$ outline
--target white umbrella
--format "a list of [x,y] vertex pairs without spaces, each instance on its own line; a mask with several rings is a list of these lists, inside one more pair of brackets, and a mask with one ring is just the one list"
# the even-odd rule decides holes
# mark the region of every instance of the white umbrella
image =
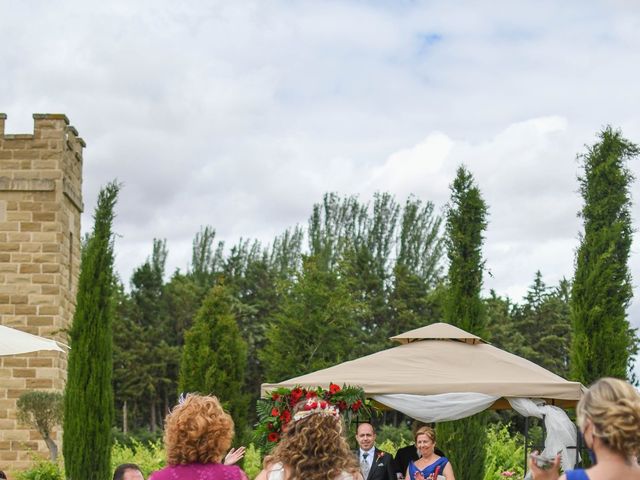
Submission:
[[27,333],[16,329],[0,325],[0,356],[13,355],[27,353],[44,350],[49,350],[65,352],[56,341]]

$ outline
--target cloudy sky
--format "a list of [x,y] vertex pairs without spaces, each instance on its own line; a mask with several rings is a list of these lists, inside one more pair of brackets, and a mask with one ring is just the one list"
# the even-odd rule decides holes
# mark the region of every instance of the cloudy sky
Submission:
[[[401,202],[412,193],[443,208],[456,167],[463,162],[473,172],[491,209],[485,252],[492,278],[486,278],[486,286],[519,301],[539,268],[548,285],[571,275],[581,224],[576,214],[581,204],[577,180],[580,164],[576,157],[606,123],[621,129],[627,138],[640,143],[640,5],[635,1],[320,1],[267,0],[249,1],[96,1],[0,0],[2,43],[0,51],[0,111],[8,114],[7,133],[30,133],[33,112],[65,112],[87,142],[84,158],[84,230],[89,227],[98,188],[115,177],[125,184],[117,208],[117,267],[123,279],[150,254],[153,237],[168,239],[168,271],[187,268],[192,240],[201,225],[213,225],[220,239],[233,243],[243,236],[268,241],[288,227],[306,222],[312,206],[327,191],[357,195],[367,201],[375,191],[393,192]],[[636,237],[631,258],[636,300],[631,309],[632,323],[640,327],[640,241]],[[640,223],[640,206],[633,209],[635,227]],[[629,166],[640,177],[638,161]]]

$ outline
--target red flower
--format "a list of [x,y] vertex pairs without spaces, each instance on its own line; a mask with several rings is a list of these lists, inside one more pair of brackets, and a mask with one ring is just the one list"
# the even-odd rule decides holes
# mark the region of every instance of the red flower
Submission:
[[300,399],[302,397],[303,393],[302,389],[297,387],[292,390],[290,394],[290,403],[291,405],[295,405]]
[[279,394],[274,392],[273,394],[272,392],[272,400],[277,401],[280,397],[280,395]]
[[328,403],[325,401],[321,401],[319,404],[320,408],[322,409],[326,409],[328,407]]
[[268,422],[267,426],[268,430],[272,431],[273,429],[274,431],[274,426],[273,422]]
[[351,407],[351,408],[353,412],[357,412],[360,408],[362,406],[362,402],[359,398]]
[[341,389],[339,385],[331,383],[329,389],[329,393],[332,395],[338,393]]
[[274,417],[280,416],[279,415],[280,413],[278,409],[274,407],[271,412],[271,416]]
[[317,397],[317,393],[314,391],[310,391],[306,393],[306,398],[308,399],[315,398]]
[[281,423],[282,422],[284,424],[288,423],[291,419],[291,415],[290,411],[286,410],[285,411],[284,410],[280,416]]
[[268,434],[267,438],[268,442],[276,442],[279,440],[279,436],[278,433],[274,432],[272,432]]
[[347,409],[348,407],[346,401],[342,400],[340,401],[339,401],[337,405],[340,411],[343,411]]

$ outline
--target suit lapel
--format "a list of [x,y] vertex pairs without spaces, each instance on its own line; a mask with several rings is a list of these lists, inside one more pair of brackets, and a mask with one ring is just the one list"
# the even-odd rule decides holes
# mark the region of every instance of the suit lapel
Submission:
[[373,476],[374,471],[377,467],[377,456],[378,450],[374,446],[373,453],[373,454],[371,466],[368,476],[366,480],[371,480]]

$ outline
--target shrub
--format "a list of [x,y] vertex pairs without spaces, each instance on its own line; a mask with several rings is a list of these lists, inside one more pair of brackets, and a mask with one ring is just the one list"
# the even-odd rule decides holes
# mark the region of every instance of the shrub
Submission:
[[503,480],[505,477],[500,474],[506,471],[514,472],[513,478],[522,478],[524,474],[524,439],[522,435],[518,433],[512,436],[509,432],[509,424],[492,424],[487,430],[485,469],[483,480]]
[[16,480],[64,480],[64,474],[63,470],[59,464],[48,460],[41,459],[36,461],[36,463],[32,468],[16,474]]
[[251,442],[246,449],[245,455],[243,461],[243,469],[249,478],[252,479],[256,477],[262,468],[262,458],[261,451],[257,448]]
[[112,472],[119,465],[125,463],[134,463],[138,465],[146,479],[151,472],[158,470],[164,467],[166,463],[166,457],[163,445],[161,441],[151,442],[145,444],[132,438],[129,445],[124,445],[117,442],[113,446],[111,455],[112,461]]

